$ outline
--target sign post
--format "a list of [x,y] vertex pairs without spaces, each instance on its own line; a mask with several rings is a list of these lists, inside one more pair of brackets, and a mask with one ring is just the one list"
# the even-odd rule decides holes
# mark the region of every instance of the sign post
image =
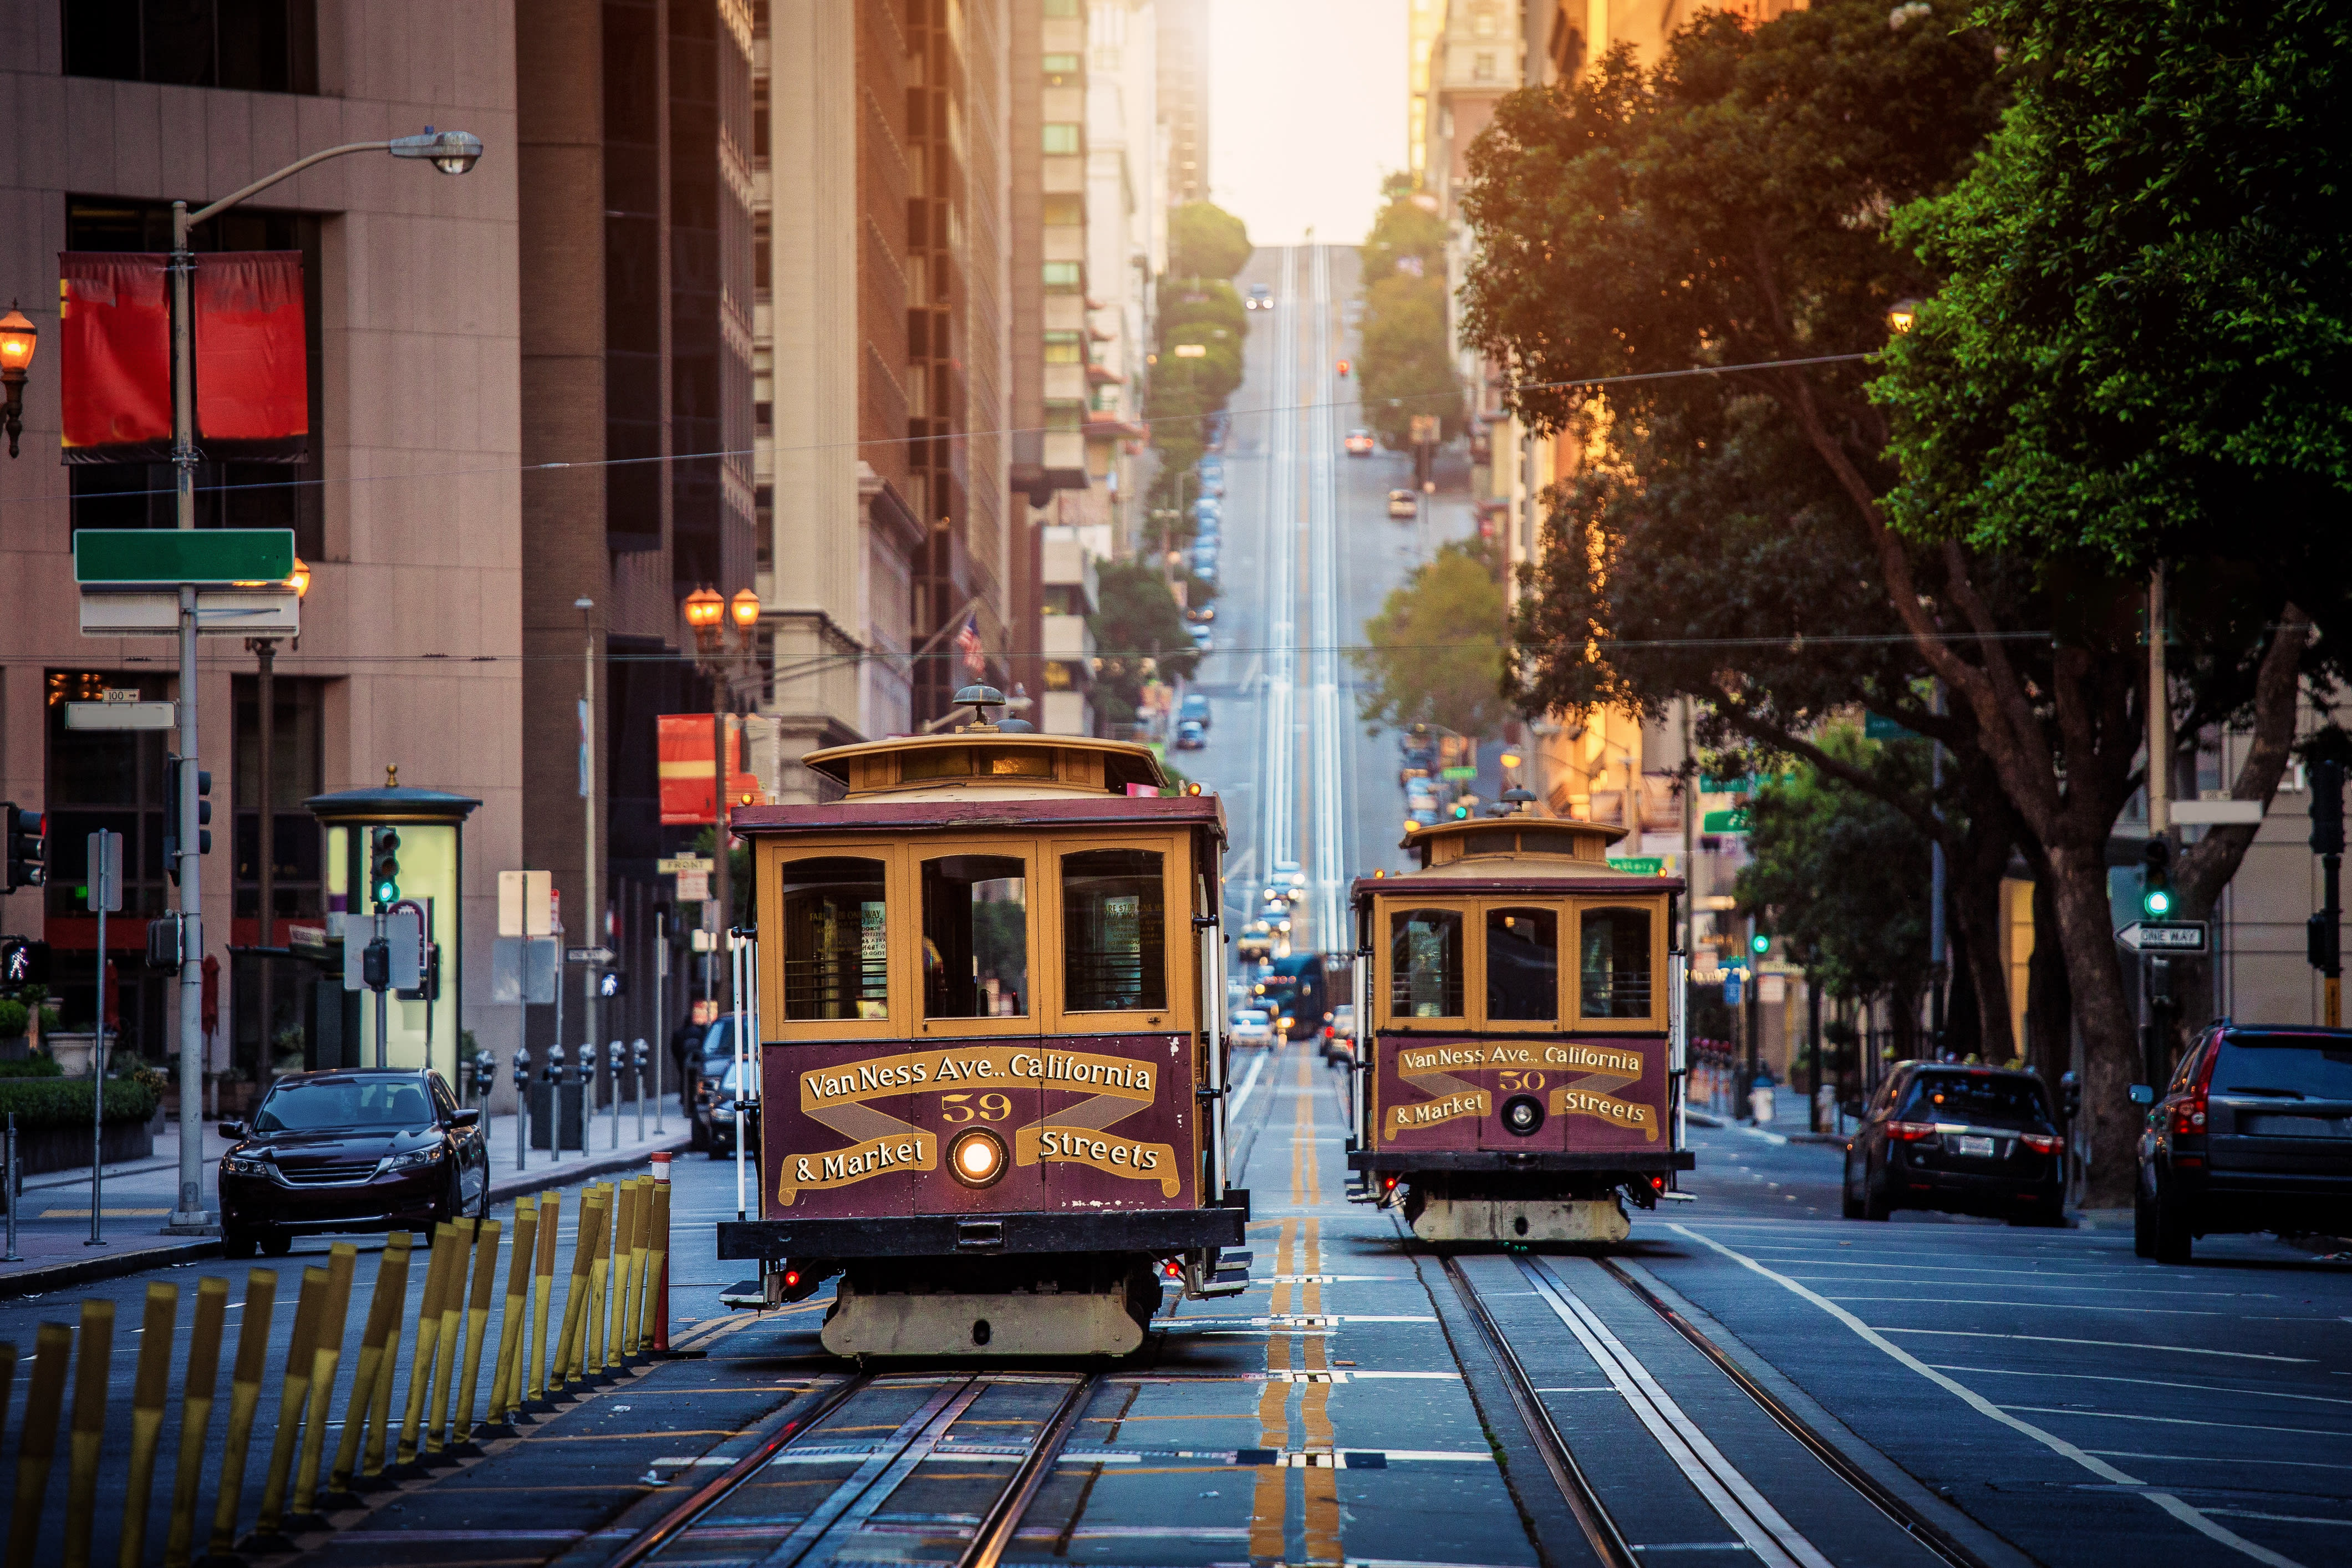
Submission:
[[[107,916],[122,908],[121,870],[122,834],[102,829],[87,836],[86,908],[97,914],[97,1016],[92,1052],[93,1107],[93,1156],[90,1205],[91,1234],[87,1245],[102,1246],[103,1091],[106,1036]],[[16,1194],[10,1194],[12,1223]]]

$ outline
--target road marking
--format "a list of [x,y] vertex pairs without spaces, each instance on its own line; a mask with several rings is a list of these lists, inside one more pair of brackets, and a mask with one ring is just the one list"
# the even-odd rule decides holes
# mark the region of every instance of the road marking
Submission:
[[1227,1112],[1229,1123],[1239,1117],[1243,1107],[1255,1088],[1262,1070],[1271,1056],[1271,1051],[1261,1051],[1255,1055],[1242,1086],[1235,1094]]
[[[2193,1354],[2249,1360],[2276,1364],[2310,1364],[2309,1359],[2196,1347],[2050,1336],[1880,1326],[1871,1331],[1884,1333],[2007,1340],[2045,1343],[2074,1344]],[[1834,1306],[1825,1298],[1819,1298],[1808,1289],[1804,1293],[1826,1307]],[[1789,1281],[1792,1289],[1803,1289]]]
[[1828,1560],[1801,1534],[1728,1459],[1556,1270],[1521,1257],[1515,1259],[1520,1270],[1577,1340],[1655,1440],[1700,1494],[1763,1563],[1780,1568],[1831,1568]]
[[1790,1142],[1787,1136],[1750,1126],[1743,1126],[1738,1130],[1747,1136],[1757,1138],[1774,1145],[1786,1145]]
[[2286,1392],[2242,1384],[2232,1386],[2194,1384],[2137,1377],[2036,1371],[1991,1367],[1969,1367],[1931,1363],[1942,1371],[1998,1375],[2123,1383],[2142,1387],[2159,1387],[2231,1394],[2234,1396],[2257,1396],[2352,1405],[2352,1399]]
[[[155,1217],[168,1215],[173,1212],[169,1206],[159,1207],[102,1208],[100,1215],[103,1218]],[[79,1207],[52,1207],[43,1210],[38,1217],[45,1219],[58,1218],[86,1219],[91,1217],[89,1206]]]
[[2339,1471],[2352,1470],[2352,1465],[2240,1457],[2223,1454],[2205,1454],[2195,1456],[2183,1456],[2111,1450],[2085,1450],[2110,1458],[2126,1458],[2163,1462],[2177,1462],[2202,1465],[2219,1462],[2275,1468],[2313,1468]]
[[2191,1426],[2317,1436],[2339,1438],[2352,1436],[2352,1433],[2325,1429],[2308,1429],[2261,1425],[2215,1422],[2073,1407],[2045,1407],[2019,1405],[2004,1405],[2003,1409],[2091,1418],[2116,1419]]
[[[1875,1349],[1968,1404],[1981,1415],[2035,1441],[2107,1480],[2135,1487],[2146,1483],[2042,1427],[2008,1413],[1967,1385],[1934,1369],[1843,1308],[1733,1248],[1687,1226],[1675,1223],[1671,1228],[1819,1307]],[[2304,1568],[2296,1561],[2235,1534],[2174,1494],[2151,1490],[2141,1494],[2191,1529],[2273,1568]]]
[[[2077,1311],[2134,1312],[2146,1314],[2236,1317],[2242,1319],[2242,1315],[2207,1310],[2179,1309],[2160,1309],[2070,1302],[1991,1301],[1967,1299],[1916,1298],[1898,1296],[1856,1296],[1844,1295],[1829,1298],[1843,1302],[1870,1301],[1925,1304],[1951,1304],[2009,1310],[2028,1308]],[[2298,1319],[2290,1321],[2325,1321],[2321,1319]]]

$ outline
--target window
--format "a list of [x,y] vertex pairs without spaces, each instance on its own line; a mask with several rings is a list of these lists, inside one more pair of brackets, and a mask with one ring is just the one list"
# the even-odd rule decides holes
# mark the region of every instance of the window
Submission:
[[2032,1079],[2002,1074],[1952,1074],[1921,1073],[1913,1079],[1896,1119],[1958,1123],[2034,1131],[2054,1131],[2041,1083]]
[[1558,1016],[1558,913],[1545,909],[1497,909],[1487,911],[1486,924],[1486,1015],[1490,1020],[1555,1020]]
[[1087,222],[1086,200],[1082,195],[1046,195],[1042,201],[1041,222],[1045,226],[1081,226]]
[[1081,64],[1080,57],[1076,53],[1046,53],[1042,59],[1042,68],[1048,79],[1075,75],[1079,71]]
[[[274,849],[273,894],[277,920],[317,916],[323,911],[323,832],[301,802],[323,791],[323,727],[327,682],[278,674],[272,681],[271,842]],[[239,675],[233,679],[235,711],[233,787],[236,915],[239,921],[258,917],[260,828],[260,755],[258,679]],[[280,944],[286,937],[281,929],[273,934]]]
[[1043,15],[1049,18],[1075,18],[1080,16],[1080,0],[1043,0]]
[[1588,910],[1581,917],[1580,973],[1580,1014],[1586,1018],[1646,1018],[1652,1016],[1651,914],[1647,910],[1617,908]]
[[1456,1017],[1464,1016],[1463,918],[1459,910],[1417,910],[1391,914],[1391,1013],[1399,1017]]
[[1082,263],[1072,260],[1045,261],[1042,265],[1042,278],[1045,289],[1050,292],[1076,292],[1082,289],[1084,283]]
[[1019,858],[966,855],[923,861],[921,879],[925,1016],[932,1018],[1025,1017],[1029,1013],[1025,862]]
[[1473,57],[1473,79],[1479,81],[1490,81],[1496,79],[1496,56],[1490,52],[1480,52]]
[[1166,919],[1161,853],[1137,849],[1108,849],[1065,855],[1062,859],[1062,917],[1064,925],[1065,1009],[1075,1012],[1160,1009],[1166,1007]]
[[1082,126],[1076,122],[1045,122],[1042,128],[1042,152],[1047,155],[1074,155],[1082,152]]
[[1085,363],[1085,350],[1083,335],[1076,331],[1049,331],[1044,333],[1044,363],[1050,364],[1081,364]]
[[764,159],[770,156],[770,82],[763,77],[752,82],[752,153],[755,158]]
[[782,868],[781,890],[785,1019],[789,1020],[880,1020],[888,1018],[885,863],[876,858],[830,858],[792,861]]
[[432,1126],[436,1120],[434,1102],[423,1086],[412,1080],[341,1078],[338,1077],[278,1085],[264,1100],[253,1122],[257,1132],[375,1129],[420,1129]]
[[76,76],[252,91],[313,94],[319,90],[316,0],[62,0],[66,73]]

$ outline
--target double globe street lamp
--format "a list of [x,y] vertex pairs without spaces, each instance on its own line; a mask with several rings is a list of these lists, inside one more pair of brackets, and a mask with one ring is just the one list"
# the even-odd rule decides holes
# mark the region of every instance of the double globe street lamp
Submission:
[[[728,726],[735,707],[736,687],[750,678],[761,608],[757,594],[746,587],[729,598],[706,584],[698,587],[682,601],[681,612],[697,642],[697,668],[710,681],[712,693],[713,843],[713,896],[720,913],[721,930],[732,922],[731,871],[727,823],[730,783]],[[730,965],[714,963],[712,993],[723,1012],[732,1005]]]

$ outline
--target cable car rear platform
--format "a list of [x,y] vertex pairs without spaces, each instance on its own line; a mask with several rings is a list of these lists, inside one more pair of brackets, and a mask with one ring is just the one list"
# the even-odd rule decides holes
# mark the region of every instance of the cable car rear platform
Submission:
[[1063,1253],[1128,1253],[1171,1254],[1202,1248],[1242,1247],[1249,1214],[1249,1194],[1244,1190],[1228,1189],[1224,1206],[1192,1209],[1125,1209],[1097,1212],[1016,1211],[979,1214],[721,1221],[717,1227],[718,1257],[723,1259],[854,1258],[994,1256]]

